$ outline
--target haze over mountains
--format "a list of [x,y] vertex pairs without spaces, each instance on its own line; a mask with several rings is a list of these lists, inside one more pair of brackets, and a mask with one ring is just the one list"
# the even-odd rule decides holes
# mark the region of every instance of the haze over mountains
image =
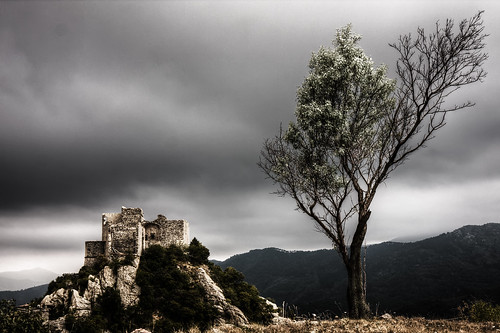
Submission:
[[51,280],[55,279],[58,275],[57,273],[41,268],[33,268],[33,269],[18,271],[14,271],[0,272],[0,291],[25,289],[37,286],[44,284],[48,284]]
[[43,296],[47,289],[49,282],[56,278],[58,274],[42,268],[35,268],[27,270],[17,271],[0,272],[0,299],[15,299],[17,305],[19,305],[27,303],[33,299]]

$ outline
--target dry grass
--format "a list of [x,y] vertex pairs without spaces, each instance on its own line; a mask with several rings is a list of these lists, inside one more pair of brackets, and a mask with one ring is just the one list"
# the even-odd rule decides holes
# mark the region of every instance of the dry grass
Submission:
[[[214,328],[208,332],[213,333],[353,333],[370,332],[393,333],[406,333],[427,332],[432,333],[436,332],[455,333],[500,333],[500,323],[485,322],[481,323],[474,323],[466,321],[438,320],[429,320],[422,318],[411,318],[398,317],[390,319],[356,320],[351,320],[346,318],[332,321],[309,321],[289,322],[267,326],[255,325],[250,325],[246,327],[237,327],[229,325]],[[198,333],[198,330],[191,330],[186,333]]]

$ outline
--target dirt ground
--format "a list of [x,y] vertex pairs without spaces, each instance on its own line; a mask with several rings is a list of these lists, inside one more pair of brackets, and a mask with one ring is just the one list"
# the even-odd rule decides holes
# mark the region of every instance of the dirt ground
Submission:
[[[396,317],[387,319],[357,320],[353,320],[345,318],[331,321],[312,321],[284,322],[267,326],[255,325],[250,325],[246,327],[223,326],[212,329],[209,333],[328,333],[351,333],[372,332],[395,333],[433,332],[459,333],[474,333],[478,332],[491,333],[500,333],[500,323],[488,322],[475,323],[461,320],[429,320],[422,318],[412,318]],[[191,331],[188,333],[193,333],[196,331]]]

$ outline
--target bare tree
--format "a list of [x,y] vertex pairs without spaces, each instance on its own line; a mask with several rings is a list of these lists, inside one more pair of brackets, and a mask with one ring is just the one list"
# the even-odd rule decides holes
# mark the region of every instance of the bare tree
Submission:
[[[396,66],[398,80],[388,80],[384,66],[376,68],[357,43],[360,37],[352,32],[350,26],[338,30],[333,49],[322,48],[311,57],[309,74],[297,92],[296,122],[291,122],[286,130],[281,129],[276,137],[265,141],[258,165],[278,187],[276,193],[283,196],[288,195],[295,200],[298,209],[309,216],[317,229],[330,239],[344,262],[348,276],[348,299],[349,315],[354,318],[369,317],[371,312],[366,301],[365,279],[362,268],[361,250],[371,212],[370,207],[380,184],[413,153],[426,145],[445,124],[446,115],[451,112],[475,105],[468,100],[461,105],[446,105],[445,100],[450,94],[464,86],[483,80],[487,74],[482,67],[486,59],[484,27],[480,12],[471,18],[464,20],[456,27],[451,19],[443,24],[437,23],[429,35],[420,27],[415,35],[402,35],[396,43],[389,45],[400,54]],[[347,237],[347,224],[353,231],[352,238]]]

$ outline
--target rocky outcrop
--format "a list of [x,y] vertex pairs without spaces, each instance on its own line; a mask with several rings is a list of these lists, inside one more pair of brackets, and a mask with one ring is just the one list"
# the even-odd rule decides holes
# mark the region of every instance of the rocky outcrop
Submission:
[[89,275],[88,280],[88,286],[85,291],[83,297],[91,302],[95,302],[98,297],[102,295],[106,288],[116,288],[119,292],[122,302],[122,306],[127,307],[138,304],[140,292],[140,287],[135,283],[135,279],[139,263],[139,259],[136,259],[132,265],[120,266],[117,271],[116,276],[110,267],[106,266],[101,270],[97,276]]
[[[107,288],[116,288],[119,292],[123,306],[128,307],[137,304],[139,300],[140,288],[135,282],[139,259],[136,259],[132,265],[123,266],[119,267],[116,275],[109,266],[105,266],[96,276],[92,275],[88,275],[88,284],[82,296],[76,289],[67,289],[61,288],[51,294],[44,297],[41,303],[42,314],[48,328],[49,326],[52,332],[67,332],[64,328],[65,314],[70,313],[80,317],[90,315],[92,310],[92,306]],[[49,317],[54,317],[54,314],[62,316],[54,320],[49,320]]]
[[98,274],[97,276],[89,275],[88,280],[88,285],[84,293],[83,297],[91,301],[91,302],[95,302],[99,296],[101,296],[105,289],[109,287],[114,287],[116,283],[116,278],[112,270],[109,266],[105,266]]
[[[141,289],[135,282],[140,259],[136,259],[132,265],[121,266],[117,268],[115,272],[109,266],[105,266],[97,275],[88,275],[88,284],[82,295],[75,289],[67,289],[61,288],[49,295],[45,296],[41,303],[42,309],[47,326],[51,326],[51,332],[67,332],[64,328],[65,314],[71,313],[79,317],[91,315],[92,307],[108,288],[113,288],[118,291],[124,308],[138,304]],[[220,325],[228,324],[240,326],[248,325],[249,321],[240,309],[230,303],[225,297],[222,290],[212,279],[209,274],[209,268],[205,266],[195,266],[188,263],[179,265],[178,269],[188,274],[195,283],[200,285],[205,292],[205,297],[214,307],[219,314],[215,324]],[[60,317],[54,320],[49,320],[49,312],[51,318]]]
[[203,288],[205,290],[207,299],[212,303],[220,315],[218,322],[216,324],[220,325],[227,322],[239,326],[248,325],[248,320],[241,310],[235,306],[231,305],[226,299],[221,289],[212,279],[203,267],[199,267],[185,266],[188,272]]
[[[79,295],[78,291],[74,289],[67,289],[61,288],[53,293],[44,297],[40,304],[42,311],[42,316],[46,322],[47,326],[51,332],[67,332],[64,328],[65,320],[64,313],[68,313],[70,312],[77,316],[86,316],[90,314],[91,310],[91,302],[87,299]],[[53,315],[59,313],[62,315],[58,319],[49,320],[51,311]]]
[[139,302],[140,288],[135,282],[136,275],[138,266],[138,261],[137,264],[132,266],[122,266],[118,268],[116,283],[116,289],[119,291],[123,307],[129,307],[135,305]]

